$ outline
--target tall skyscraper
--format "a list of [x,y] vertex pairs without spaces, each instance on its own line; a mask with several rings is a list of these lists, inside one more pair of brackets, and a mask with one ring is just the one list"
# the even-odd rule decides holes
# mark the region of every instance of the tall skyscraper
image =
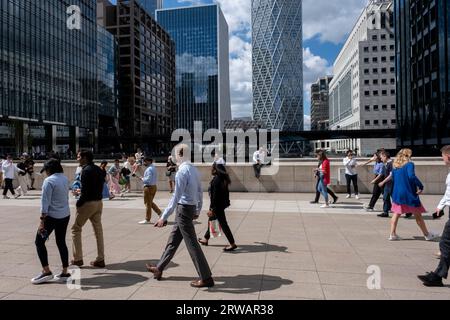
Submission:
[[332,80],[332,76],[328,76],[319,79],[316,83],[312,84],[311,89],[311,131],[324,130],[328,130],[329,124],[329,84]]
[[[120,53],[119,68],[119,121],[121,133],[121,139],[124,144],[124,148],[130,151],[139,147],[150,150],[155,147],[158,137],[163,137],[171,134],[174,128],[175,110],[175,45],[169,35],[139,4],[137,0],[117,0],[117,5],[108,4],[105,9],[105,16],[103,20],[107,30],[117,38]],[[169,143],[164,148],[169,149]]]
[[[396,99],[395,82],[395,44],[393,26],[393,5],[392,0],[371,0],[363,10],[348,38],[333,65],[334,78],[329,85],[330,130],[390,129],[396,129],[395,103]],[[348,139],[331,141],[331,150],[340,153],[345,153],[348,149],[357,150],[358,154],[365,156],[371,154],[380,148],[396,149],[396,140],[392,139]]]
[[202,121],[204,131],[211,128],[223,130],[225,120],[231,120],[229,65],[229,46],[228,25],[218,4],[157,10],[157,21],[170,35],[175,42],[176,52],[176,102],[177,128],[187,129],[192,132],[194,128],[194,121]]
[[396,49],[397,91],[398,144],[403,147],[412,147],[416,154],[439,154],[439,150],[442,145],[450,144],[450,2],[446,0],[420,1],[415,0],[395,0]]
[[[26,0],[14,1],[0,0],[0,131],[9,132],[13,130],[13,140],[10,134],[6,134],[7,139],[0,141],[0,153],[4,151],[63,151],[69,147],[73,152],[79,147],[91,146],[95,144],[96,129],[98,124],[99,102],[97,80],[97,43],[96,0],[90,0]],[[67,28],[68,15],[67,10],[72,4],[82,8],[82,25],[81,30]]]
[[252,0],[252,48],[253,56],[252,60],[253,70],[253,120],[262,122],[268,129],[278,129],[284,131],[303,131],[303,60],[302,37],[302,1],[296,0]]

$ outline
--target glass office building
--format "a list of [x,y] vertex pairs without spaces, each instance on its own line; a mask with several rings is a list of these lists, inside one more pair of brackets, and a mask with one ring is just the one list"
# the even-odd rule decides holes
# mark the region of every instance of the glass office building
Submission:
[[[5,142],[10,148],[19,151],[30,151],[33,146],[46,151],[60,144],[57,139],[68,134],[59,134],[63,131],[69,132],[71,150],[77,146],[76,138],[79,131],[91,133],[97,126],[98,103],[97,80],[97,51],[96,0],[0,0],[0,111],[1,131],[6,132],[4,136],[8,136],[9,128],[14,127],[16,142]],[[67,27],[67,21],[70,16],[66,10],[73,5],[77,5],[81,10],[81,30],[72,30]]]
[[119,113],[118,106],[118,45],[114,36],[101,26],[97,26],[98,30],[97,41],[97,56],[98,60],[97,65],[97,79],[99,106],[98,134],[99,138],[99,146],[104,152],[116,150],[120,149],[119,138],[120,133],[119,130],[118,117]]
[[450,144],[450,2],[446,0],[395,0],[396,52],[397,93],[398,142],[400,147],[412,147],[416,154],[438,154],[442,145]]
[[[175,45],[169,35],[147,12],[136,0],[118,0],[116,5],[106,4],[103,22],[107,30],[113,34],[118,41],[119,51],[119,120],[120,134],[124,149],[130,152],[139,147],[148,152],[154,152],[157,143],[165,142],[167,136],[171,135],[174,127],[175,111]],[[169,145],[163,147],[168,152]]]
[[223,129],[225,120],[231,120],[229,72],[229,64],[228,25],[218,4],[180,8],[157,10],[157,22],[174,38],[176,49],[176,105],[177,127],[193,131],[194,121],[203,121],[203,130],[212,129]]
[[262,123],[269,129],[278,129],[282,131],[303,131],[303,60],[302,37],[302,1],[296,0],[252,0],[252,40],[253,90],[253,119]]

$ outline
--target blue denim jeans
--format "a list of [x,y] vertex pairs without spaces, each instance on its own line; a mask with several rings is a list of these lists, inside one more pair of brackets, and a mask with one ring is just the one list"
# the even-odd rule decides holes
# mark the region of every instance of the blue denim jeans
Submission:
[[323,177],[320,177],[319,180],[317,188],[317,192],[318,191],[322,194],[325,199],[325,202],[328,203],[328,194],[327,187],[324,182],[323,179]]

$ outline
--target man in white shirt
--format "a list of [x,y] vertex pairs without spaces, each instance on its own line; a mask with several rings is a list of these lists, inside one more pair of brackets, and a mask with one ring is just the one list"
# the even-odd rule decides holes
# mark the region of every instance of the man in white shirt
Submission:
[[260,149],[254,152],[253,157],[253,162],[254,162],[253,166],[256,178],[259,179],[261,174],[261,170],[262,168],[265,164],[266,151],[265,150],[262,146]]
[[353,183],[354,191],[356,199],[359,199],[359,195],[357,179],[358,177],[356,169],[357,165],[357,161],[354,157],[353,151],[349,150],[348,152],[347,150],[347,157],[343,159],[343,163],[345,168],[345,172],[347,187],[347,197],[345,198],[351,198],[351,183]]
[[2,171],[4,175],[5,185],[3,193],[3,199],[10,199],[7,195],[8,189],[10,192],[16,199],[21,196],[19,195],[16,196],[13,186],[13,181],[15,177],[15,174],[20,171],[20,172],[23,170],[18,169],[16,165],[13,163],[13,159],[11,155],[9,153],[6,160],[2,162]]
[[[436,270],[425,275],[418,276],[425,286],[430,287],[443,287],[442,278],[447,279],[448,275],[448,271],[450,266],[450,219],[446,224],[443,231],[439,246],[440,246],[440,261],[438,266]],[[435,215],[438,215],[438,217],[442,217],[443,213],[443,209],[450,206],[450,173],[449,173],[446,180],[446,191],[444,196],[441,200],[437,207]],[[450,144],[441,149],[443,159],[447,167],[450,167]]]
[[176,210],[175,224],[170,236],[164,252],[159,262],[156,266],[147,264],[147,270],[153,273],[155,279],[160,280],[163,272],[174,256],[179,246],[183,240],[194,264],[200,279],[191,282],[191,286],[196,288],[209,287],[214,287],[214,282],[211,271],[205,256],[198,242],[193,220],[197,220],[201,211],[203,203],[203,194],[199,172],[189,161],[191,153],[190,148],[186,145],[181,145],[176,148],[177,161],[180,165],[175,180],[175,192],[172,197],[168,206],[155,226],[160,228],[166,226],[168,217]]

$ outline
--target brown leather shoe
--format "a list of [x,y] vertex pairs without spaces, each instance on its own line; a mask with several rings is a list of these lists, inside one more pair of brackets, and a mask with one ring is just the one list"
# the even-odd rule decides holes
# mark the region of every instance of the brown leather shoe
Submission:
[[150,264],[146,264],[146,267],[149,272],[153,273],[155,279],[159,281],[161,280],[163,272],[159,270],[156,266]]
[[210,279],[202,280],[196,280],[191,282],[191,287],[200,288],[209,287],[207,288],[212,287],[214,286],[214,282],[213,278],[208,278]]
[[83,260],[76,260],[78,261],[74,260],[71,260],[71,265],[74,265],[80,267],[84,265],[84,264]]
[[100,268],[105,268],[105,264],[104,260],[100,261],[93,261],[89,264],[93,267]]

